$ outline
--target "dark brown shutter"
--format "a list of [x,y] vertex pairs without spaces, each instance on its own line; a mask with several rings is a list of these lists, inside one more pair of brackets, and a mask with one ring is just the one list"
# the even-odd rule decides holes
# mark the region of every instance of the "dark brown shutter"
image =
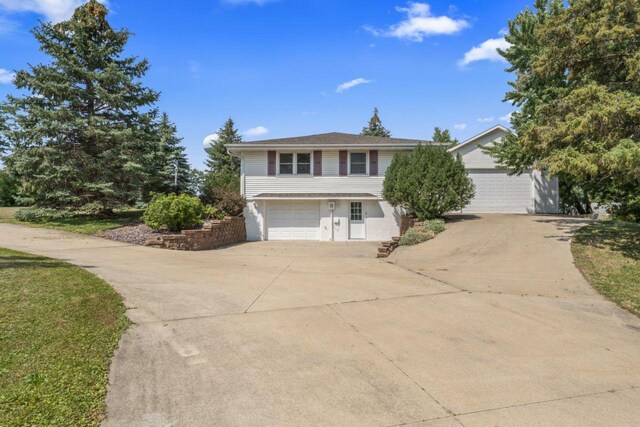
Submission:
[[268,151],[268,175],[271,176],[275,176],[276,174],[276,151]]
[[313,175],[316,176],[322,176],[322,151],[314,151],[313,154],[314,164]]
[[340,150],[339,153],[339,175],[342,176],[347,176],[348,174],[348,152],[345,150]]
[[369,175],[372,176],[378,176],[378,151],[376,150],[371,150],[369,153]]

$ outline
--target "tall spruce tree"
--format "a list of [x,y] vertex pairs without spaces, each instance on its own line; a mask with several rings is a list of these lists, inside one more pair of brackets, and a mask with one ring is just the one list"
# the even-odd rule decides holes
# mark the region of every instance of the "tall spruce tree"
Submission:
[[[161,192],[189,192],[191,175],[191,169],[185,152],[185,148],[181,145],[182,139],[177,136],[177,129],[174,123],[170,121],[168,114],[166,112],[162,114],[157,130],[158,144],[156,155],[156,164],[154,168],[155,172],[148,182],[149,190]],[[176,166],[177,168],[177,188],[175,185],[175,180]]]
[[368,126],[364,127],[361,132],[361,135],[366,136],[391,137],[391,133],[383,126],[379,115],[377,107],[376,107],[370,120],[369,121]]
[[235,126],[234,122],[230,117],[222,126],[217,133],[218,139],[211,145],[205,149],[207,156],[205,163],[207,167],[206,188],[224,188],[239,191],[240,185],[240,159],[229,154],[227,150],[227,144],[242,143],[242,138]]
[[126,29],[114,30],[107,20],[108,10],[96,0],[90,0],[78,8],[70,19],[57,24],[42,23],[32,31],[43,52],[51,58],[50,63],[36,65],[17,72],[14,82],[17,89],[27,94],[20,96],[9,96],[0,108],[5,127],[2,131],[4,140],[9,143],[9,154],[4,160],[11,174],[19,180],[21,202],[61,208],[76,207],[93,201],[107,210],[118,205],[132,202],[139,198],[150,173],[157,145],[154,124],[157,113],[153,106],[159,95],[139,82],[149,68],[148,61],[122,55],[130,35]]
[[434,132],[432,138],[433,142],[439,143],[450,146],[456,145],[459,141],[456,139],[451,137],[450,131],[447,129],[442,130],[438,127],[434,127]]
[[[545,168],[571,184],[567,187],[572,190],[577,186],[598,202],[611,204],[622,214],[640,220],[640,32],[640,3],[636,0],[572,0],[567,5],[561,0],[536,0],[534,10],[527,9],[510,22],[506,40],[512,45],[500,53],[512,65],[508,70],[516,75],[511,88],[504,99],[521,108],[513,116],[511,122],[515,132],[488,150],[499,162],[522,172],[531,167]],[[585,198],[587,208],[589,199]]]

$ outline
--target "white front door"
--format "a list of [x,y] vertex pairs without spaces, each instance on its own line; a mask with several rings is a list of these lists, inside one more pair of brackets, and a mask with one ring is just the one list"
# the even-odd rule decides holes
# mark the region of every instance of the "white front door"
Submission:
[[363,202],[350,202],[349,211],[349,239],[365,239],[365,225],[363,211]]

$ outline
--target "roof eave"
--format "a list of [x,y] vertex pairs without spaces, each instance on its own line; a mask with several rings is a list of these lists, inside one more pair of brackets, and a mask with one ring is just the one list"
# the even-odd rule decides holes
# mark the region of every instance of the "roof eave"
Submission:
[[403,143],[381,144],[260,144],[243,143],[239,144],[228,144],[227,149],[231,152],[254,151],[276,150],[287,149],[292,149],[296,150],[301,149],[358,149],[364,150],[381,149],[399,149],[410,150],[424,143]]
[[447,150],[449,152],[453,152],[457,151],[462,148],[491,133],[495,131],[500,130],[506,133],[511,132],[507,128],[501,125],[496,125],[484,131],[453,147]]

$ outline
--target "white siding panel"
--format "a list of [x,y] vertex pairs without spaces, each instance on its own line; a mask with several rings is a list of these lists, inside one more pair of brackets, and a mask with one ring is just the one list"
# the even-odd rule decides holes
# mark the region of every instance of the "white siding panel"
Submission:
[[249,199],[263,193],[368,193],[381,197],[383,177],[290,177],[256,176],[246,176],[246,192],[245,196]]
[[559,203],[559,183],[557,177],[550,178],[545,174],[539,171],[534,171],[533,175],[535,187],[535,212],[543,214],[555,214],[560,212]]
[[496,168],[496,164],[493,158],[481,150],[478,146],[485,146],[490,145],[495,141],[500,140],[500,138],[503,134],[503,132],[498,133],[491,133],[480,139],[475,143],[470,144],[458,150],[456,153],[462,156],[462,159],[467,169],[492,169]]
[[267,154],[266,150],[261,152],[247,152],[243,153],[245,161],[245,172],[246,176],[266,176],[268,173],[268,167]]
[[395,153],[396,152],[390,151],[380,151],[379,154],[379,174],[380,176],[384,176],[392,160]]
[[339,176],[339,151],[322,151],[322,175],[327,177],[332,176]]

